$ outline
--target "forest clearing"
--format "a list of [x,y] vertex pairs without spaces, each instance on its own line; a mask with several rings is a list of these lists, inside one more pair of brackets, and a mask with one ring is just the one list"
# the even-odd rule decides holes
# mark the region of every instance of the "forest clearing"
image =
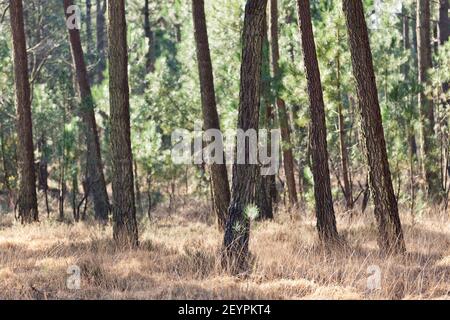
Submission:
[[0,0],[0,300],[311,300],[389,300],[450,299],[450,37],[449,0],[164,0]]

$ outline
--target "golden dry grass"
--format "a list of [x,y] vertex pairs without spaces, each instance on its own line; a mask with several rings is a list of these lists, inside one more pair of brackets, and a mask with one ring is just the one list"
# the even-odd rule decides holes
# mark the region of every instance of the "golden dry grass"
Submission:
[[[140,226],[140,248],[136,250],[123,250],[115,247],[111,240],[112,228],[97,226],[93,223],[63,224],[51,220],[24,227],[15,222],[11,215],[0,215],[0,299],[450,299],[450,221],[447,215],[436,210],[417,217],[413,225],[407,215],[402,215],[408,252],[405,256],[379,256],[376,243],[376,231],[371,213],[349,220],[348,215],[338,214],[338,227],[349,246],[328,254],[316,244],[316,233],[311,212],[292,221],[286,212],[281,212],[273,222],[253,223],[251,237],[252,269],[246,278],[232,277],[221,272],[218,258],[221,236],[207,216],[207,206],[192,202],[183,206],[171,217],[160,211],[152,222],[143,221]],[[81,290],[70,290],[66,288],[67,270],[72,264],[81,268]],[[368,266],[379,266],[382,278],[380,289],[372,291],[367,290]]]

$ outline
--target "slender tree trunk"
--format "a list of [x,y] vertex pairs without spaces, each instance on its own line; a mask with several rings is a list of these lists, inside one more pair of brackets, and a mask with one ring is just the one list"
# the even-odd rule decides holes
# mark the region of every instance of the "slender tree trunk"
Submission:
[[[192,0],[192,6],[197,54],[198,66],[201,90],[203,119],[203,130],[213,129],[220,130],[220,122],[217,110],[215,92],[213,72],[209,46],[204,4],[204,0]],[[211,185],[213,196],[215,214],[217,218],[220,230],[224,231],[228,213],[228,208],[230,201],[230,192],[227,171],[225,162],[222,164],[212,163],[209,169],[211,176]],[[214,141],[222,144],[223,150],[223,141]]]
[[309,0],[297,0],[301,39],[305,67],[307,78],[311,120],[311,139],[312,167],[314,182],[314,188],[317,222],[317,227],[321,241],[325,243],[338,240],[338,235],[333,205],[328,159],[326,126],[325,119],[325,109],[319,68],[316,51],[311,19]]
[[[291,136],[289,120],[284,100],[277,95],[276,99],[276,103],[278,110],[279,120],[283,145],[283,160],[290,205],[296,206],[298,202],[295,179],[294,168],[294,161],[291,140]],[[272,69],[273,77],[279,81],[281,76],[279,68],[279,60],[280,56],[278,38],[278,0],[271,0],[270,5],[270,26],[271,42],[272,64]]]
[[378,224],[379,234],[378,241],[380,248],[383,252],[405,252],[405,247],[402,229],[396,200],[393,188],[387,154],[378,95],[367,27],[365,20],[363,4],[361,0],[343,0],[343,6],[349,37],[349,44],[352,58],[353,72],[356,80],[361,122],[365,151],[369,167],[369,182],[375,206],[375,216]]
[[148,171],[147,174],[147,193],[148,203],[147,214],[150,221],[151,219],[151,213],[153,208],[152,199],[152,175],[151,171]]
[[[337,87],[339,95],[338,110],[339,135],[340,147],[341,164],[342,170],[342,175],[344,186],[344,195],[346,202],[346,206],[347,210],[353,209],[353,198],[351,182],[349,166],[349,159],[346,138],[345,120],[344,120],[342,99],[341,84],[341,63],[340,52],[339,48],[336,59],[337,69]],[[337,40],[339,44],[341,40],[339,31],[339,27],[337,30]]]
[[127,33],[125,11],[125,0],[115,0],[113,1],[108,1],[108,9],[109,25],[108,29],[109,59],[110,114],[112,169],[112,178],[113,200],[112,208],[114,225],[113,226],[113,235],[116,242],[122,244],[134,246],[138,246],[138,231],[137,227],[133,177],[133,163],[131,147],[130,126],[130,116],[128,70]]
[[12,194],[12,189],[10,183],[10,176],[7,162],[6,153],[5,142],[4,129],[3,125],[0,120],[0,147],[2,159],[3,175],[3,182],[5,187],[6,187],[8,194],[8,202],[10,207],[13,207]]
[[147,73],[153,73],[155,70],[155,48],[154,44],[155,40],[155,36],[151,25],[149,5],[150,0],[145,0],[144,3],[144,10],[143,8],[144,16],[144,27],[145,37],[147,38],[148,44],[148,51],[146,57],[146,65]]
[[[83,121],[82,128],[84,132],[87,149],[87,157],[88,175],[87,180],[94,205],[95,216],[97,220],[106,222],[108,218],[109,208],[109,202],[103,170],[103,165],[101,156],[100,145],[95,116],[94,108],[95,108],[90,86],[88,76],[82,45],[81,44],[80,33],[78,29],[68,30],[73,61],[76,71],[76,76],[81,102],[80,114]],[[66,14],[68,8],[73,4],[73,0],[64,0],[64,7]]]
[[94,41],[93,37],[92,18],[92,1],[90,0],[86,0],[86,19],[85,17],[86,25],[86,35],[87,47],[86,45],[87,51],[87,60],[90,64],[91,62],[91,55],[93,52],[93,47]]
[[104,78],[104,72],[106,68],[106,48],[105,50],[106,43],[105,28],[106,30],[105,22],[106,0],[96,0],[96,9],[97,13],[96,18],[96,28],[97,48],[98,62],[96,70],[96,82],[101,83]]
[[[266,14],[267,0],[249,0],[246,2],[243,35],[243,46],[241,72],[240,101],[237,127],[245,132],[250,129],[258,130],[259,118],[262,53],[264,35],[264,26]],[[247,163],[233,166],[232,193],[228,219],[226,226],[223,245],[224,253],[224,265],[233,273],[238,273],[243,270],[247,269],[247,262],[250,231],[250,220],[247,214],[249,207],[255,204],[255,188],[258,169],[257,165]],[[249,146],[246,142],[246,162],[249,158]]]
[[[435,122],[434,120],[433,101],[427,97],[423,87],[418,97],[420,120],[422,159],[422,173],[426,183],[427,195],[434,199],[440,193],[439,182],[439,177],[437,165],[439,161],[437,156],[434,129]],[[432,67],[431,52],[431,39],[430,16],[430,0],[417,0],[417,36],[418,58],[418,83],[425,87],[428,83],[427,71]]]
[[26,40],[23,15],[23,5],[22,0],[10,0],[10,20],[12,32],[13,46],[14,75],[15,87],[15,94],[17,114],[17,128],[18,142],[17,146],[19,177],[19,197],[18,202],[19,216],[22,223],[30,223],[34,221],[38,221],[38,214],[36,188],[36,182],[34,154],[31,107],[31,100],[30,85],[28,75],[28,64]]

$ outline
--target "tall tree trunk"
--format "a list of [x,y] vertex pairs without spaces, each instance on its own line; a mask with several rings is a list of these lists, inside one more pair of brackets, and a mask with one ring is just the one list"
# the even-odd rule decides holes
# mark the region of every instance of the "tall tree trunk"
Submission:
[[[76,77],[78,84],[78,88],[81,100],[80,114],[83,121],[82,130],[84,131],[87,149],[87,158],[88,174],[87,181],[89,188],[93,200],[96,219],[104,222],[108,220],[109,206],[109,202],[103,170],[99,139],[96,122],[94,108],[95,108],[90,86],[88,76],[82,45],[81,44],[80,33],[78,29],[68,30],[73,62],[76,70]],[[68,8],[73,4],[73,0],[64,0],[64,7],[66,14]]]
[[[291,136],[289,120],[284,100],[280,98],[277,93],[276,102],[278,110],[279,120],[283,145],[283,160],[290,205],[296,206],[298,202],[295,179],[293,154],[291,142]],[[278,0],[271,0],[270,5],[270,26],[271,42],[272,64],[272,72],[275,79],[280,80],[279,58],[280,58],[278,38]]]
[[96,0],[96,9],[97,13],[96,18],[96,24],[97,56],[98,62],[96,70],[96,82],[101,83],[104,78],[104,72],[106,68],[106,50],[105,48],[106,44],[105,28],[106,30],[105,22],[106,0]]
[[[198,66],[201,90],[203,119],[203,130],[213,129],[220,130],[220,122],[217,110],[213,72],[209,46],[204,4],[204,0],[192,0],[192,6],[197,54]],[[228,208],[230,201],[230,192],[226,164],[217,164],[215,163],[210,165],[211,185],[213,196],[215,214],[217,218],[220,230],[224,231],[228,213]],[[214,141],[222,144],[223,149],[223,141]]]
[[[267,20],[264,23],[264,34],[262,66],[261,91],[262,89],[260,108],[260,127],[264,129],[268,132],[273,128],[273,115],[271,87],[270,45],[268,35]],[[257,178],[256,193],[256,203],[259,210],[258,220],[262,220],[273,219],[273,199],[277,196],[270,194],[275,190],[276,193],[275,178],[275,174],[271,175],[262,175],[260,171]],[[267,151],[272,157],[271,142],[270,135],[268,135],[267,147]]]
[[151,26],[150,13],[149,4],[150,0],[145,0],[143,12],[144,12],[144,27],[145,37],[147,38],[148,46],[148,51],[146,57],[146,65],[147,73],[153,73],[155,70],[155,57],[156,59],[155,52],[155,36]]
[[[346,135],[345,122],[343,112],[342,94],[341,87],[341,54],[339,48],[336,59],[337,77],[337,87],[339,96],[338,107],[339,138],[340,144],[340,153],[341,159],[342,175],[344,186],[344,195],[346,202],[346,206],[347,210],[353,209],[353,196],[352,189],[349,166],[349,158],[346,140]],[[341,42],[339,27],[337,27],[337,40],[339,44]]]
[[356,80],[363,139],[366,156],[368,162],[370,186],[375,206],[375,215],[379,230],[378,243],[382,252],[405,252],[405,247],[402,229],[396,200],[393,188],[387,154],[378,95],[367,27],[365,20],[363,4],[361,0],[343,0],[343,8],[346,20],[349,38],[349,44],[352,58],[353,72]]
[[92,47],[94,43],[93,35],[92,20],[92,1],[90,0],[86,0],[86,19],[85,17],[86,23],[86,35],[87,47],[86,45],[87,51],[87,60],[90,64],[91,62],[90,58],[93,52],[93,47]]
[[23,6],[22,0],[10,0],[10,20],[12,32],[13,46],[14,75],[15,87],[15,94],[17,114],[17,125],[18,143],[17,148],[19,176],[19,197],[18,202],[19,216],[22,223],[30,223],[34,221],[38,221],[38,213],[36,189],[36,181],[34,157],[34,151],[32,125],[30,85],[28,75],[28,63],[26,42],[26,38],[24,29]]
[[314,181],[314,189],[317,223],[317,227],[321,241],[327,243],[338,239],[338,235],[333,205],[328,159],[325,111],[321,81],[312,26],[309,0],[297,0],[301,40],[305,67],[306,71],[310,106],[311,125],[311,139],[312,169]]
[[114,225],[113,226],[113,235],[116,242],[122,244],[134,246],[138,246],[138,231],[137,227],[133,177],[133,163],[131,146],[130,127],[130,116],[128,70],[127,33],[125,11],[125,0],[116,0],[112,1],[108,1],[108,9],[109,25],[108,30],[109,62],[110,112],[110,132],[112,163],[112,179],[113,199],[112,208]]
[[[434,119],[433,102],[429,99],[425,93],[425,88],[422,88],[419,94],[418,100],[419,108],[421,136],[422,162],[422,173],[426,183],[427,194],[432,198],[438,196],[440,190],[439,183],[439,175],[437,165],[439,162],[436,151],[434,128],[435,123]],[[431,52],[430,6],[430,0],[417,0],[417,16],[416,20],[417,26],[418,67],[419,72],[418,77],[418,82],[424,87],[428,84],[428,79],[427,72],[432,67]]]
[[[264,35],[264,26],[266,14],[267,0],[246,0],[243,36],[243,46],[241,70],[240,99],[237,127],[245,132],[250,129],[258,130],[260,97],[262,50]],[[233,164],[232,195],[223,243],[224,255],[224,265],[233,273],[237,273],[247,268],[248,249],[250,233],[250,220],[247,214],[249,207],[255,204],[255,187],[258,165],[248,164]],[[249,158],[249,146],[246,142],[246,162]]]

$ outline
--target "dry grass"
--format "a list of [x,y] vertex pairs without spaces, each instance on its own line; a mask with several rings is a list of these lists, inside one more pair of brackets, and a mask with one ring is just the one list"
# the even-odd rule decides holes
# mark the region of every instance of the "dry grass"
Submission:
[[[430,213],[416,218],[413,226],[407,215],[403,216],[405,234],[408,252],[405,256],[380,257],[376,244],[376,231],[370,214],[348,221],[347,215],[339,215],[338,228],[349,244],[347,248],[328,253],[316,245],[316,235],[313,216],[303,216],[293,222],[285,212],[278,215],[275,222],[254,223],[252,227],[251,248],[253,259],[252,272],[245,278],[232,277],[221,273],[217,254],[221,239],[221,235],[205,215],[206,207],[197,203],[185,204],[176,214],[169,216],[162,212],[151,222],[142,222],[140,228],[141,247],[134,251],[117,249],[111,241],[111,227],[103,228],[94,224],[63,224],[52,221],[44,221],[36,225],[23,227],[14,222],[12,215],[0,215],[0,299],[436,299],[450,299],[450,220],[444,213]],[[367,291],[367,268],[372,265],[380,266],[382,274],[381,289],[373,291]],[[70,265],[78,265],[81,269],[81,290],[70,290],[66,289],[67,270]]]

